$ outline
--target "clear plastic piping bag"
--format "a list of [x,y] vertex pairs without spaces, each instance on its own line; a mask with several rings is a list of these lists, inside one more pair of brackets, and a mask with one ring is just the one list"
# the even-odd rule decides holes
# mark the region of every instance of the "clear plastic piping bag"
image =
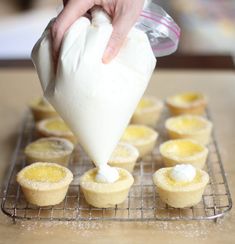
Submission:
[[160,57],[168,55],[176,51],[178,46],[180,35],[180,29],[178,25],[174,21],[162,8],[151,0],[147,0],[142,11],[140,16],[135,26],[137,28],[145,32],[148,37],[153,51],[156,57]]

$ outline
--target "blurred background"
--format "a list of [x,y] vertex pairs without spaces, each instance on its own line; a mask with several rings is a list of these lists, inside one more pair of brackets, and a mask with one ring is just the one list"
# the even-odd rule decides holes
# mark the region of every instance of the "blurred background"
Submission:
[[[235,56],[235,0],[176,0],[154,0],[158,3],[177,21],[182,30],[182,35],[178,53],[181,54],[190,54],[194,55],[211,54],[228,55]],[[56,16],[62,7],[62,0],[0,0],[0,59],[25,59],[29,58],[32,47],[41,34],[48,22],[52,17]]]

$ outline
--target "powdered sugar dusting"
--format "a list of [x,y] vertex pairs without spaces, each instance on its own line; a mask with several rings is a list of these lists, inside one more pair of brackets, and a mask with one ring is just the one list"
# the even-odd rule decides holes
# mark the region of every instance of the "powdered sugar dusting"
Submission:
[[[223,219],[218,219],[217,224],[213,221],[178,221],[174,222],[170,221],[161,222],[163,221],[149,222],[113,222],[109,221],[105,222],[95,221],[86,221],[82,222],[80,221],[76,222],[74,221],[62,222],[50,221],[46,222],[22,221],[18,221],[17,224],[21,229],[21,235],[25,235],[29,232],[34,235],[39,235],[43,234],[48,236],[53,235],[58,233],[58,231],[62,230],[64,234],[72,233],[73,234],[75,233],[82,237],[91,237],[94,232],[103,234],[107,231],[127,231],[127,235],[130,229],[130,235],[133,230],[148,230],[149,235],[153,235],[157,234],[166,235],[169,237],[178,237],[180,236],[186,238],[197,238],[201,240],[205,240],[209,236],[214,233],[219,232],[226,230],[228,233],[231,229],[231,226],[227,220],[230,217],[227,217]],[[71,235],[71,241],[73,238]]]

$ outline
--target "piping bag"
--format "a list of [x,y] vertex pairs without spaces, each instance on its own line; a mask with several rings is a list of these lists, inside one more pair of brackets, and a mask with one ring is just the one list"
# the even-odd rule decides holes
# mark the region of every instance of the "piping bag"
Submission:
[[93,12],[91,21],[85,17],[79,18],[68,30],[64,36],[58,60],[58,65],[56,74],[54,74],[52,55],[51,56],[50,22],[41,37],[35,45],[32,51],[32,59],[37,71],[45,97],[54,107],[59,114],[77,137],[82,147],[98,168],[107,163],[112,153],[129,122],[130,119],[148,84],[156,64],[156,57],[167,55],[173,52],[177,49],[180,33],[180,29],[170,16],[160,7],[150,1],[147,1],[138,21],[130,31],[118,55],[109,64],[103,64],[102,59],[103,54],[112,32],[112,27],[111,20],[107,13],[100,8],[95,8]]

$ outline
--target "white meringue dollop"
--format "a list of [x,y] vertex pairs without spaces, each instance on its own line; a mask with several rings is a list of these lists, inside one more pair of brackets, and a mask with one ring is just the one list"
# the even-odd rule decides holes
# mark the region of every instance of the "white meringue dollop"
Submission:
[[98,171],[96,175],[96,182],[101,183],[112,183],[118,180],[119,178],[119,174],[118,170],[114,167],[112,167],[106,164],[103,164],[99,166]]
[[181,164],[173,167],[170,173],[170,176],[174,181],[179,182],[191,182],[194,178],[196,175],[196,170],[192,165],[188,164]]

